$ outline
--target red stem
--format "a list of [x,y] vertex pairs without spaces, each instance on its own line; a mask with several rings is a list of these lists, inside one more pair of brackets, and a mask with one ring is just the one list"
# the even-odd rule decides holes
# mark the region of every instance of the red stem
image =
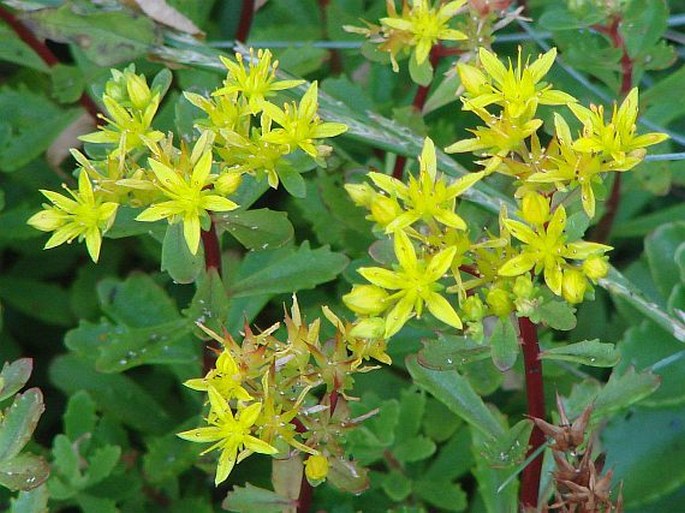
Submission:
[[[519,318],[519,326],[523,352],[526,384],[526,391],[529,417],[545,419],[544,387],[543,382],[542,365],[539,358],[540,352],[536,327],[527,317]],[[523,506],[537,508],[543,458],[542,452],[523,470],[521,482],[520,499]],[[545,435],[538,427],[534,425],[529,442],[530,446],[528,456],[534,452],[545,443]]]
[[242,43],[246,42],[251,28],[255,10],[254,0],[243,0],[238,27],[236,35],[236,40]]
[[[412,107],[418,112],[422,111],[427,99],[430,88],[430,84],[426,86],[419,86],[412,102]],[[396,179],[401,180],[402,178],[404,168],[407,160],[407,156],[399,155],[396,160],[392,175]],[[435,69],[440,59],[440,57],[444,55],[444,51],[442,45],[435,45],[430,52],[430,62],[434,69]]]
[[205,267],[207,271],[214,268],[221,276],[221,256],[220,243],[217,234],[214,222],[212,221],[208,230],[202,230],[201,237],[203,243],[205,258]]
[[[59,59],[55,56],[49,48],[41,41],[17,18],[3,7],[0,5],[0,18],[7,23],[22,41],[32,48],[41,59],[50,67],[52,67],[60,63]],[[86,111],[96,120],[100,110],[93,100],[84,92],[79,98],[79,102]]]

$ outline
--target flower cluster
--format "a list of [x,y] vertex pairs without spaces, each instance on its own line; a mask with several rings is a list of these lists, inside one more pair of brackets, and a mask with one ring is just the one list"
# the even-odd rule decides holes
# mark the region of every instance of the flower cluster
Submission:
[[[559,296],[572,305],[583,301],[609,269],[605,254],[611,246],[584,241],[570,230],[567,211],[583,211],[591,218],[595,211],[594,187],[609,171],[625,171],[637,165],[645,156],[645,147],[662,141],[667,136],[657,133],[636,135],[637,90],[632,90],[607,123],[601,107],[583,107],[570,95],[554,88],[543,79],[555,61],[556,49],[523,64],[520,49],[517,63],[506,66],[491,51],[480,49],[480,67],[460,62],[457,67],[464,88],[463,109],[475,113],[486,124],[473,130],[474,137],[456,142],[445,149],[449,152],[475,152],[483,169],[452,181],[437,173],[434,144],[427,138],[419,162],[418,176],[410,176],[407,184],[373,171],[368,176],[373,184],[348,184],[346,188],[354,202],[370,211],[368,218],[376,224],[376,231],[392,238],[396,262],[382,267],[362,267],[357,271],[368,283],[355,285],[342,300],[368,324],[379,324],[386,339],[397,333],[411,317],[420,317],[425,307],[436,319],[453,328],[464,328],[475,339],[484,339],[483,319],[488,316],[530,316],[542,303]],[[456,198],[474,184],[495,172],[513,178],[518,208],[514,219],[503,207],[498,226],[472,233],[457,209]],[[544,121],[536,117],[540,105],[567,106],[582,124],[582,131],[575,139],[561,113],[555,112],[555,133],[547,149],[541,146],[537,133]],[[580,187],[580,198],[572,191]]]
[[[374,368],[360,364],[370,356],[389,362],[383,348],[370,349],[353,333],[356,326],[345,323],[326,307],[322,310],[334,329],[334,335],[325,341],[320,339],[321,325],[320,318],[307,325],[294,298],[292,309],[284,318],[285,338],[279,336],[277,324],[256,335],[247,325],[242,343],[238,343],[227,333],[220,335],[201,325],[203,331],[221,345],[215,365],[203,378],[191,379],[185,383],[186,387],[207,393],[209,411],[205,418],[206,426],[182,432],[177,436],[192,442],[213,443],[204,453],[216,450],[220,451],[215,479],[216,485],[226,480],[235,465],[254,453],[266,454],[278,458],[292,457],[294,451],[305,456],[305,473],[311,484],[317,485],[329,476],[329,468],[337,469],[330,477],[339,486],[363,486],[355,481],[365,481],[365,473],[346,458],[340,434],[363,420],[349,418],[345,392],[352,387],[354,372],[364,372]],[[311,391],[324,389],[323,399],[317,400]]]
[[[265,178],[272,187],[277,187],[280,180],[291,193],[300,190],[303,181],[299,173],[314,164],[325,165],[323,160],[331,151],[320,139],[339,135],[347,129],[344,124],[323,122],[318,116],[317,83],[313,83],[304,94],[300,102],[278,105],[270,101],[277,92],[301,85],[300,80],[277,80],[276,75],[277,64],[268,50],[250,54],[248,62],[238,53],[235,60],[222,59],[228,71],[224,84],[209,97],[187,92],[185,97],[205,113],[206,117],[197,121],[196,143],[190,148],[183,140],[177,148],[172,138],[153,128],[153,121],[170,78],[169,73],[162,72],[149,86],[144,76],[136,74],[133,65],[123,71],[113,70],[102,98],[107,114],[98,131],[81,137],[84,142],[93,144],[91,153],[102,158],[89,158],[74,149],[72,153],[78,164],[78,191],[67,190],[68,196],[49,191],[41,191],[51,203],[28,220],[29,224],[40,230],[53,233],[45,247],[50,248],[75,239],[85,240],[92,260],[98,261],[103,234],[114,224],[119,205],[143,209],[135,219],[141,222],[153,222],[166,219],[169,224],[181,223],[186,244],[193,255],[199,251],[201,231],[209,229],[212,213],[235,210],[239,205],[229,198],[239,187],[245,174],[252,175],[258,180]],[[99,151],[98,145],[104,145],[106,152]]]
[[430,52],[434,45],[442,41],[458,41],[468,39],[464,33],[449,27],[453,20],[467,0],[456,0],[445,3],[437,7],[431,6],[430,0],[411,0],[411,6],[407,0],[403,0],[401,12],[397,12],[395,0],[386,0],[388,16],[380,19],[380,25],[366,23],[368,28],[362,28],[351,26],[344,26],[345,30],[363,35],[370,38],[371,42],[379,44],[378,50],[389,53],[394,72],[399,70],[397,59],[400,55],[411,54],[412,65],[420,66],[427,62]]

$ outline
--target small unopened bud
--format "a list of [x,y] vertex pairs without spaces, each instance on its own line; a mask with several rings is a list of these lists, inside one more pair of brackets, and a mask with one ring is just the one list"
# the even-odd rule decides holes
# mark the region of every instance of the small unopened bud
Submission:
[[139,110],[144,110],[149,104],[151,100],[151,92],[144,78],[134,73],[126,73],[126,88],[133,107]]
[[594,282],[606,276],[609,269],[609,265],[606,257],[598,255],[591,255],[583,262],[582,267],[584,273],[590,280]]
[[522,275],[517,277],[513,286],[512,291],[518,298],[523,299],[530,299],[533,294],[534,290],[534,286],[532,281],[530,277],[526,275]]
[[355,337],[369,339],[378,339],[383,337],[385,327],[385,323],[384,319],[376,317],[374,317],[358,320],[350,331],[350,336]]
[[329,464],[327,458],[320,454],[309,456],[305,462],[305,474],[310,484],[316,486],[325,480],[329,471]]
[[235,192],[238,188],[242,182],[242,174],[234,172],[228,172],[221,175],[215,182],[214,187],[217,192],[222,195],[226,196],[231,194]]
[[476,295],[473,295],[466,298],[466,299],[461,306],[461,309],[463,314],[463,318],[468,321],[479,321],[485,316],[486,312],[486,308],[482,301],[480,297]]
[[364,315],[377,315],[386,309],[385,301],[389,294],[383,289],[374,285],[354,285],[352,291],[342,297],[343,301],[349,309],[356,313]]
[[523,217],[529,224],[536,225],[541,225],[548,221],[550,211],[549,200],[540,194],[532,191],[527,193],[523,196],[521,213]]
[[584,296],[587,289],[588,284],[584,275],[580,270],[574,269],[568,269],[563,273],[562,288],[562,293],[565,300],[573,304],[582,302]]
[[376,193],[370,185],[366,183],[361,184],[346,184],[344,187],[350,196],[353,202],[358,206],[362,206],[368,208],[370,208],[373,198]]
[[495,288],[490,290],[487,295],[486,300],[487,304],[489,305],[492,312],[499,317],[505,317],[513,311],[514,305],[507,291]]
[[374,221],[375,221],[382,226],[386,226],[395,219],[402,213],[401,207],[396,200],[382,195],[376,195],[373,199],[371,205],[371,215]]

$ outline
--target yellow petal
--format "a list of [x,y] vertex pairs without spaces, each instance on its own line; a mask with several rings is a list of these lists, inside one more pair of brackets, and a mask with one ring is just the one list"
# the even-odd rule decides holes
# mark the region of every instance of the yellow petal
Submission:
[[536,262],[534,257],[528,253],[523,253],[506,262],[498,271],[498,274],[502,276],[518,276],[532,269]]
[[389,338],[399,331],[411,316],[416,298],[415,294],[408,293],[399,301],[387,315],[386,320],[384,338]]

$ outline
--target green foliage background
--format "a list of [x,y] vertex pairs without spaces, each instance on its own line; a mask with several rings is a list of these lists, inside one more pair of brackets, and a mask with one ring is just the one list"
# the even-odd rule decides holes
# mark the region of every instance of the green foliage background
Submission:
[[[176,438],[174,432],[194,426],[203,404],[179,384],[201,372],[202,346],[192,322],[203,317],[237,335],[246,320],[264,328],[282,317],[282,306],[296,290],[304,312],[314,317],[322,303],[344,312],[340,298],[357,279],[353,270],[370,262],[371,225],[343,192],[342,183],[359,178],[370,166],[389,172],[396,154],[416,156],[427,133],[441,146],[463,137],[473,121],[443,87],[435,86],[423,119],[409,108],[414,91],[405,68],[396,76],[387,64],[367,61],[358,48],[359,38],[340,28],[384,15],[383,1],[331,0],[324,13],[315,0],[270,0],[257,12],[248,43],[272,47],[286,73],[320,82],[322,118],[349,124],[349,134],[334,141],[335,151],[328,167],[306,173],[306,198],[293,198],[280,191],[266,193],[249,212],[227,213],[223,281],[211,274],[195,286],[172,283],[175,255],[162,252],[163,228],[153,227],[151,237],[134,232],[133,216],[122,212],[104,244],[100,264],[92,264],[81,246],[70,245],[43,252],[44,236],[26,225],[27,218],[41,207],[40,188],[57,190],[62,182],[73,182],[74,163],[64,152],[87,127],[77,101],[83,92],[96,99],[113,66],[122,67],[131,61],[149,77],[169,65],[174,79],[159,116],[159,129],[191,134],[195,110],[180,94],[181,89],[203,93],[221,81],[220,41],[232,46],[241,1],[168,0],[207,34],[204,41],[172,30],[140,12],[112,1],[101,7],[84,0],[3,1],[2,5],[18,9],[22,20],[49,41],[62,62],[50,68],[3,22],[0,29],[0,361],[34,358],[30,386],[41,387],[46,408],[28,450],[52,465],[47,485],[18,495],[0,488],[0,509],[21,513],[45,511],[82,511],[86,513],[220,511],[227,489],[214,490],[196,447]],[[548,404],[558,390],[573,417],[594,400],[600,443],[617,483],[623,480],[626,510],[631,513],[685,511],[685,317],[685,163],[669,160],[651,160],[624,178],[623,198],[612,235],[614,269],[594,300],[579,307],[574,320],[547,311],[545,321],[559,329],[543,333]],[[516,484],[495,491],[521,460],[529,433],[520,422],[525,406],[520,365],[505,376],[473,348],[456,348],[451,340],[411,324],[390,343],[393,365],[357,378],[355,411],[361,415],[376,407],[381,412],[347,436],[351,453],[371,469],[371,489],[357,497],[323,486],[315,490],[315,507],[329,512],[430,511],[510,512],[516,509]],[[573,14],[558,1],[529,1],[532,24],[511,24],[494,47],[500,55],[514,55],[518,43],[530,54],[549,44],[559,47],[564,65],[553,68],[550,81],[584,101],[609,104],[619,91],[620,54],[590,27],[604,19],[592,2]],[[634,82],[640,85],[642,118],[676,135],[657,151],[681,152],[685,144],[685,117],[683,55],[685,1],[635,0],[626,2],[623,35],[635,64]],[[254,457],[237,468],[230,481],[238,487],[223,506],[232,511],[281,511],[277,497],[270,493],[271,461]],[[468,193],[461,215],[477,226],[509,199],[496,185],[480,185]],[[28,441],[7,416],[0,430],[0,484],[8,484],[5,469]],[[595,339],[616,345],[594,348],[612,371],[566,351],[563,344]],[[440,169],[459,176],[472,162],[440,156]],[[41,402],[29,389],[21,402],[36,422]],[[334,54],[314,41],[336,42],[340,48]],[[490,410],[472,391],[502,412]]]

